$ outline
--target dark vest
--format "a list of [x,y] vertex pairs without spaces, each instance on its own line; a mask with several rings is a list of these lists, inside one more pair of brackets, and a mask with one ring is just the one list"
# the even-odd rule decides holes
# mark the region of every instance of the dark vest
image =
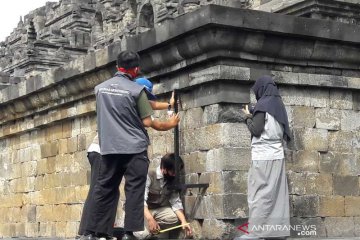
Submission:
[[99,140],[101,152],[102,155],[111,154],[137,154],[146,151],[149,144],[149,137],[140,117],[137,108],[137,101],[144,87],[130,80],[127,76],[120,73],[117,73],[114,77],[100,84],[95,87],[97,118]]
[[149,189],[148,197],[147,201],[148,207],[149,209],[153,209],[162,207],[171,206],[169,200],[173,192],[174,194],[176,190],[171,190],[171,187],[167,184],[165,183],[164,187],[161,187],[160,179],[157,179],[155,170],[149,170],[148,174],[151,181],[151,183]]

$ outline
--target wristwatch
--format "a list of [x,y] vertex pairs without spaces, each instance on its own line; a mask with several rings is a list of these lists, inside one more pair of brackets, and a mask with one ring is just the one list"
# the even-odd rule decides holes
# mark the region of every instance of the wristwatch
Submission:
[[168,103],[168,109],[170,112],[171,109],[171,105],[169,101]]

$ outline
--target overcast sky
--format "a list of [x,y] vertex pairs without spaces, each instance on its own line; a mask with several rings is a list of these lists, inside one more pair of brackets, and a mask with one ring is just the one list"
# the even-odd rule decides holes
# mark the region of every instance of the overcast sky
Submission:
[[[0,42],[5,40],[6,37],[10,35],[10,34],[17,25],[20,19],[20,16],[23,16],[27,14],[32,10],[45,5],[49,0],[0,0]],[[58,0],[51,0],[51,2],[58,2]]]

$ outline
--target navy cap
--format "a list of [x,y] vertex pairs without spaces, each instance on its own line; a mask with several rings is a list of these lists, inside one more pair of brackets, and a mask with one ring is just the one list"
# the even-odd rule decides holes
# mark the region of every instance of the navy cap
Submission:
[[144,86],[149,100],[155,100],[156,98],[156,97],[152,92],[153,86],[152,82],[147,79],[148,78],[141,77],[143,78],[138,78],[135,80],[137,84]]

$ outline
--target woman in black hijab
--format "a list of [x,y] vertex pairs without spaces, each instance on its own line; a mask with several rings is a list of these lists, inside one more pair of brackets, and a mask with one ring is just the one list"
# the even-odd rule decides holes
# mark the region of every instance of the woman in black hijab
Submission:
[[269,76],[263,76],[256,81],[254,85],[251,89],[254,93],[256,97],[257,103],[255,106],[253,113],[254,117],[258,113],[262,112],[263,113],[267,112],[273,116],[277,121],[283,125],[284,129],[284,139],[288,141],[291,139],[287,113],[284,105],[282,101],[277,87],[273,79]]
[[[248,228],[249,234],[241,236],[240,239],[284,238],[290,235],[289,224],[289,202],[288,187],[285,170],[283,140],[290,141],[290,133],[288,119],[285,107],[280,96],[276,85],[270,76],[263,76],[257,80],[251,89],[256,96],[257,102],[251,115],[247,107],[243,110],[246,114],[246,119],[245,121],[252,136],[251,143],[252,161],[248,176],[248,193],[249,215],[249,224]],[[270,226],[265,229],[264,226]]]

